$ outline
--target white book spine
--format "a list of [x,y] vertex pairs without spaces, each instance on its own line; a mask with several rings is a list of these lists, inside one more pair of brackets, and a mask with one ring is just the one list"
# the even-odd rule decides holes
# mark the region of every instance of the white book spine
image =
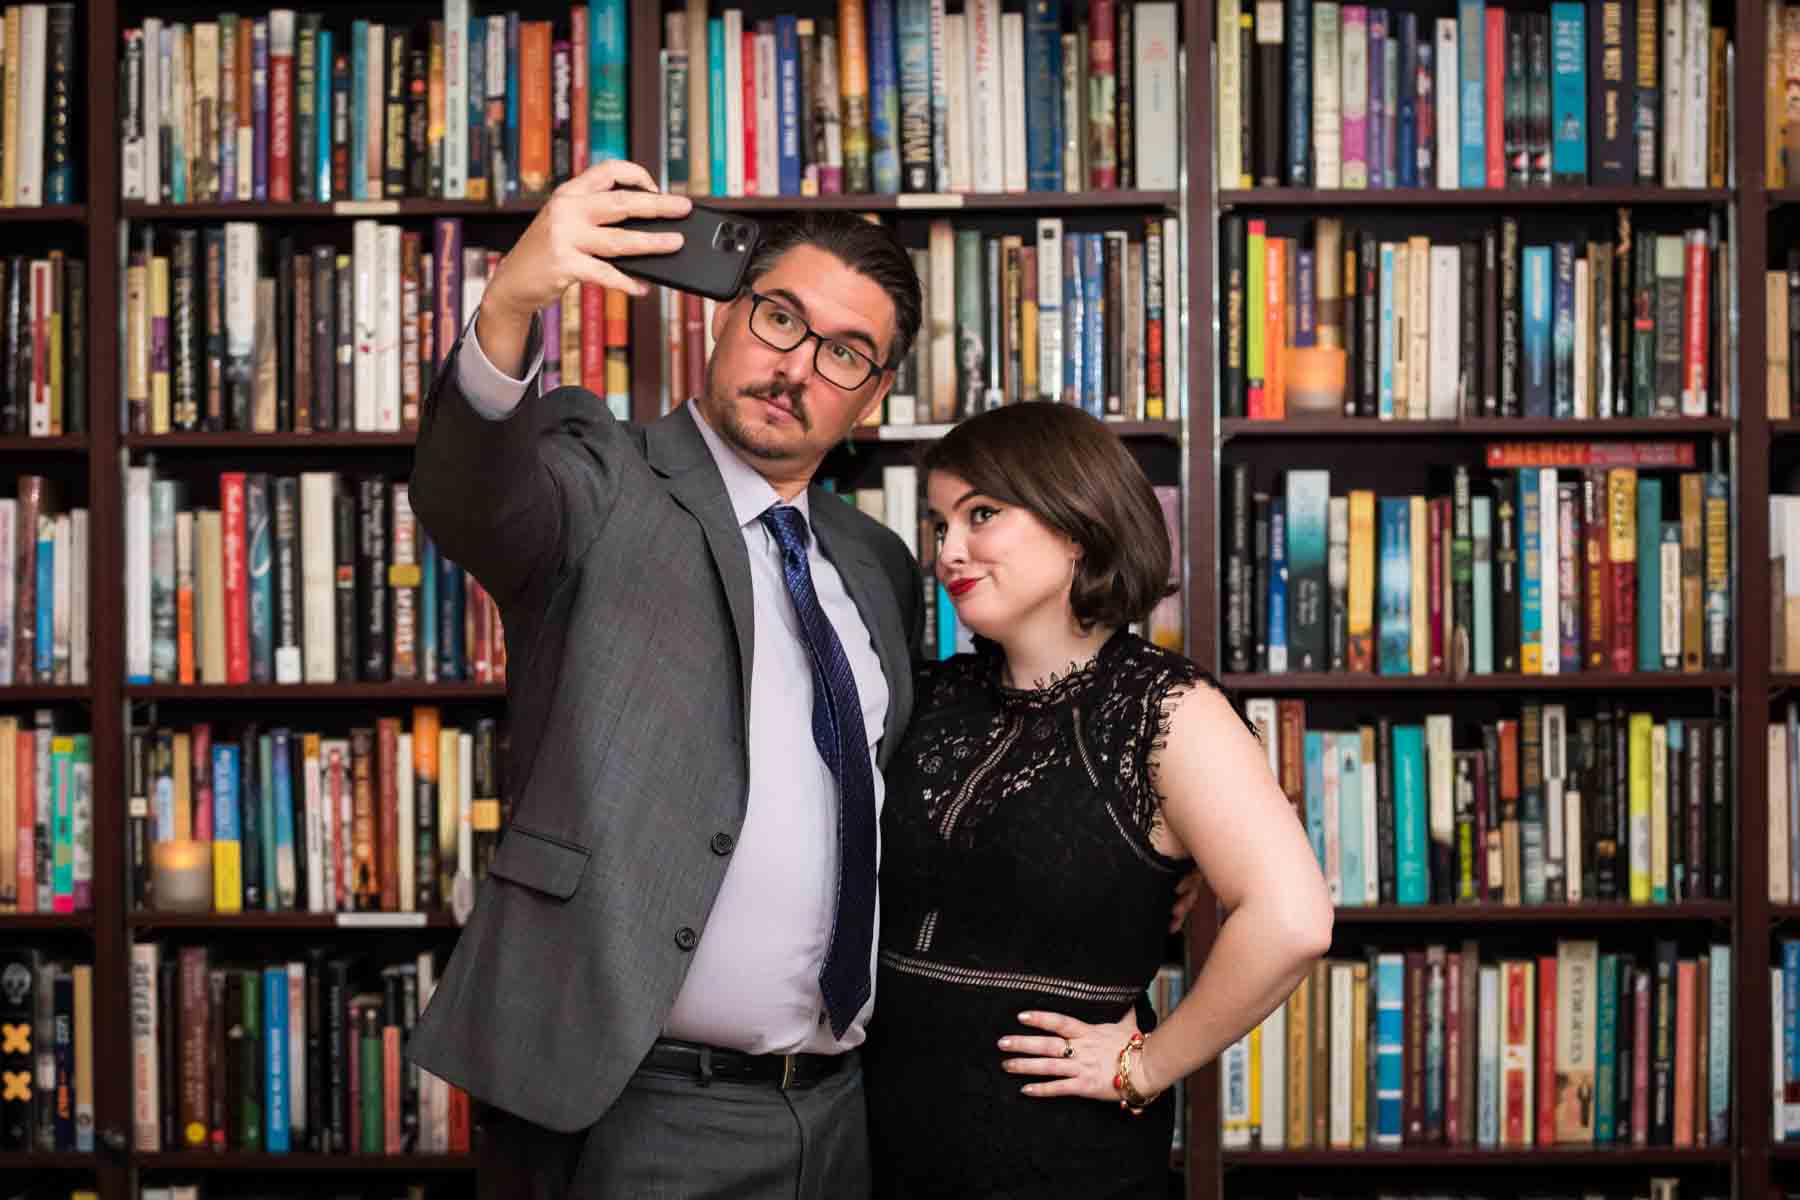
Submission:
[[353,428],[361,433],[378,431],[377,416],[378,381],[375,346],[379,335],[376,292],[376,276],[379,269],[379,245],[378,222],[368,219],[354,221],[352,238],[354,367],[352,396]]
[[[152,652],[150,586],[150,498],[152,467],[134,466],[128,469],[126,495],[126,563],[127,619],[126,676],[128,682],[150,682]],[[30,614],[19,613],[21,620]]]
[[335,683],[336,647],[335,612],[335,562],[333,542],[333,474],[329,472],[306,472],[301,475],[301,503],[302,645],[306,683]]
[[[721,13],[725,52],[723,56],[725,81],[727,196],[741,196],[745,194],[745,176],[742,91],[742,9],[726,8]],[[597,82],[590,80],[590,88]]]
[[1682,626],[1681,547],[1679,541],[1662,540],[1660,544],[1659,588],[1660,592],[1660,633],[1661,653],[1665,662],[1679,661],[1681,653]]
[[407,731],[398,735],[396,755],[397,863],[399,910],[403,912],[415,911],[418,892],[416,862],[416,810],[413,735]]
[[[449,199],[464,199],[467,193],[469,112],[468,91],[469,66],[468,61],[469,0],[444,0],[444,99],[446,116],[444,139],[444,196]],[[329,64],[322,64],[321,69],[329,70]]]
[[1685,186],[1704,189],[1708,182],[1708,132],[1710,92],[1710,7],[1706,0],[1687,0],[1686,11],[1685,79],[1683,97],[1682,159],[1684,166]]
[[473,735],[467,732],[458,732],[455,742],[458,766],[458,782],[456,836],[456,850],[457,876],[473,880],[472,807],[472,767]]
[[[1176,5],[1162,0],[1140,0],[1133,13],[1134,67],[1133,90],[1136,187],[1147,190],[1175,190],[1179,182],[1177,139],[1182,124],[1177,75],[1180,51],[1176,22]],[[1238,144],[1239,164],[1242,150],[1233,98],[1224,93],[1224,77],[1221,73],[1220,109],[1232,108],[1232,137]],[[1236,29],[1239,0],[1231,0],[1233,28],[1229,42],[1234,63],[1239,40]],[[1237,71],[1235,104],[1242,104],[1242,66]],[[1235,181],[1220,181],[1220,187],[1236,187]]]
[[1328,1139],[1332,1148],[1351,1149],[1352,1048],[1353,1036],[1351,1025],[1352,1009],[1353,966],[1346,962],[1336,962],[1330,967],[1330,1052],[1329,1071],[1330,1101]]
[[917,501],[918,481],[917,468],[912,466],[891,466],[883,469],[883,499],[885,523],[906,545],[909,551],[917,556]]
[[755,36],[754,118],[757,137],[757,194],[771,196],[780,194],[780,158],[776,51],[774,34],[770,32],[758,32]]
[[1002,124],[1004,148],[1004,190],[1008,192],[1025,192],[1028,188],[1026,142],[1026,85],[1024,76],[1023,13],[1002,13],[1001,20],[1001,49],[1002,93],[1004,108]]
[[[1686,0],[1662,0],[1662,40],[1663,56],[1660,81],[1662,87],[1663,105],[1661,129],[1662,159],[1662,182],[1665,187],[1678,188],[1686,185],[1683,145],[1686,124],[1683,103],[1686,32]],[[1644,0],[1655,4],[1658,0]]]
[[1577,258],[1574,265],[1574,321],[1573,396],[1574,418],[1584,420],[1593,416],[1592,374],[1589,367],[1593,336],[1593,306],[1591,266],[1588,258]]
[[374,429],[381,432],[398,432],[400,427],[401,381],[401,230],[398,225],[384,224],[377,227],[377,258],[375,270],[376,331],[375,350],[376,378],[376,409]]
[[1455,420],[1458,416],[1458,386],[1460,374],[1460,276],[1461,248],[1454,245],[1432,245],[1429,254],[1430,289],[1429,338],[1429,418],[1436,420]]
[[1566,788],[1562,797],[1564,813],[1564,846],[1565,898],[1571,904],[1585,900],[1583,881],[1584,863],[1583,851],[1584,839],[1584,824],[1582,814],[1582,792],[1577,788]]
[[326,886],[324,852],[325,844],[319,755],[315,739],[313,753],[302,752],[302,790],[305,818],[304,831],[307,859],[307,911],[314,913],[327,913],[331,907]]
[[[147,67],[143,30],[127,30],[128,42],[136,47],[139,67],[135,82],[136,96],[121,96],[120,104],[128,110],[135,100],[139,123],[121,142],[121,195],[124,200],[145,200],[146,139],[144,132],[148,118],[144,82]],[[0,19],[0,53],[4,50],[6,23]],[[133,82],[122,70],[121,87],[129,87]]]
[[1004,190],[1004,102],[1002,94],[1000,0],[968,0],[965,10],[968,20],[966,31],[969,67],[969,109],[971,129],[972,186],[976,193],[998,193]]
[[1477,1091],[1476,1100],[1477,1120],[1476,1139],[1479,1146],[1486,1149],[1497,1148],[1500,1138],[1500,1077],[1501,1031],[1504,1016],[1501,1007],[1500,968],[1496,965],[1485,965],[1479,968],[1478,1006]]
[[[1545,847],[1546,851],[1545,875],[1547,893],[1558,881],[1566,879],[1567,858],[1565,849],[1568,843],[1565,819],[1564,787],[1566,780],[1566,709],[1563,705],[1547,704],[1542,709],[1540,738],[1546,821]],[[1546,899],[1567,899],[1566,895],[1552,894]]]
[[1437,152],[1435,166],[1438,188],[1448,190],[1460,187],[1460,98],[1457,22],[1454,17],[1438,18],[1436,25],[1436,60]]
[[1249,1038],[1247,1033],[1230,1044],[1221,1056],[1220,1078],[1221,1146],[1230,1149],[1247,1149],[1251,1143],[1251,1130]]
[[161,1107],[159,1089],[158,973],[160,946],[154,942],[132,944],[130,995],[132,1031],[133,1086],[133,1148],[141,1152],[161,1151]]
[[[1767,739],[1767,787],[1769,898],[1773,903],[1787,903],[1791,894],[1788,876],[1788,865],[1790,850],[1790,834],[1787,816],[1787,741],[1785,724],[1779,722],[1769,722]],[[0,555],[0,567],[5,559]]]
[[[11,586],[0,586],[0,686],[14,683],[14,661],[16,653],[16,589]],[[0,580],[10,581],[17,578],[17,547],[16,542],[17,500],[13,498],[0,498]]]
[[1068,33],[1062,36],[1062,74],[1063,144],[1062,149],[1064,190],[1072,193],[1085,191],[1084,148],[1082,137],[1085,87],[1083,81],[1082,39],[1076,34]]
[[1063,369],[1063,330],[1061,306],[1062,288],[1063,228],[1061,218],[1043,217],[1037,220],[1036,257],[1038,304],[1039,393],[1041,398],[1054,398],[1058,392]]
[[[1407,342],[1406,355],[1408,410],[1414,419],[1427,419],[1430,415],[1430,334],[1435,318],[1432,308],[1430,286],[1430,247],[1426,238],[1409,238],[1407,261],[1407,323],[1400,336]],[[1414,646],[1416,650],[1429,648]]]
[[1454,765],[1451,716],[1439,713],[1427,715],[1425,719],[1429,825],[1430,841],[1445,847],[1453,847],[1455,835]]
[[43,204],[43,188],[47,45],[47,7],[43,4],[22,5],[20,61],[19,137],[17,146],[15,203],[20,206],[38,206]]
[[1343,186],[1341,155],[1342,89],[1341,72],[1350,66],[1343,48],[1339,4],[1332,0],[1317,0],[1312,5],[1313,30],[1312,79],[1312,128],[1314,168],[1317,188],[1335,189]]
[[[1240,123],[1244,72],[1240,60],[1240,0],[1220,0],[1217,5],[1216,54],[1217,101],[1214,111],[1215,123],[1214,145],[1216,149],[1215,171],[1219,188],[1238,188],[1245,172]],[[1139,157],[1140,177],[1144,158],[1144,138],[1140,134]],[[1139,54],[1139,79],[1143,78],[1145,60]],[[1141,5],[1135,19],[1141,23],[1145,16]]]

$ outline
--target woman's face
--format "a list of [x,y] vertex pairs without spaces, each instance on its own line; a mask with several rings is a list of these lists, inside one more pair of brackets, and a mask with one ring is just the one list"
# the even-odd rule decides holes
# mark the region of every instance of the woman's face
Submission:
[[1045,611],[1067,612],[1074,565],[1080,556],[1079,546],[1023,507],[984,495],[954,474],[934,470],[927,478],[927,497],[936,540],[936,575],[948,592],[961,622],[978,634],[1003,643],[1008,632]]

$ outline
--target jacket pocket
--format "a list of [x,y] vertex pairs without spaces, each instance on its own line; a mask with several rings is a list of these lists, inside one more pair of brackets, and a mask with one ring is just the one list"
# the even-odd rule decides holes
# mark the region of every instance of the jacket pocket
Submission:
[[585,870],[589,857],[588,850],[514,824],[504,833],[490,866],[490,873],[560,900],[566,900],[574,893]]

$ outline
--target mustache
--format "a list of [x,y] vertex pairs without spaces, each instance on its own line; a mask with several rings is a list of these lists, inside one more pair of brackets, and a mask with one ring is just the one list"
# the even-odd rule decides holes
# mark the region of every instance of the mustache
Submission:
[[811,422],[805,407],[803,386],[777,379],[741,388],[741,394],[763,400],[779,399],[784,401],[803,428],[810,428]]

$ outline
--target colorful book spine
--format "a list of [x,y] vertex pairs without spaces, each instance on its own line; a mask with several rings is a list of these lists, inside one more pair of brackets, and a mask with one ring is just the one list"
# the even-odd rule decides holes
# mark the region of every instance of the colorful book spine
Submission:
[[1585,7],[1581,0],[1556,0],[1551,7],[1551,62],[1552,180],[1559,185],[1580,185],[1587,181],[1587,98],[1585,26]]
[[1459,0],[1457,25],[1460,93],[1458,112],[1461,127],[1460,182],[1462,188],[1482,188],[1488,185],[1486,134],[1487,126],[1484,36],[1487,14],[1482,0]]

